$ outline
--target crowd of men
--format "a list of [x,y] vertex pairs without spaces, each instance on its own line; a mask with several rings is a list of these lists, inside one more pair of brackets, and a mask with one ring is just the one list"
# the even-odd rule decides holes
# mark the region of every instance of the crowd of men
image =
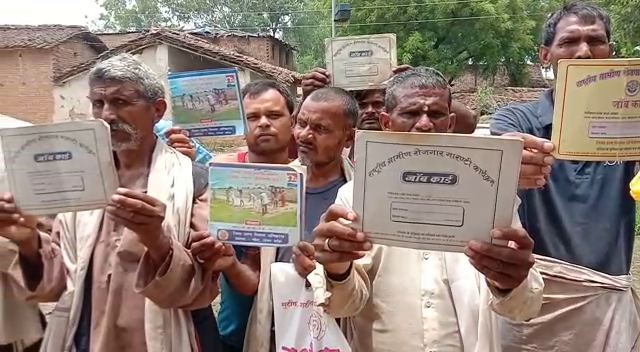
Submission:
[[[511,227],[492,230],[491,237],[508,241],[507,247],[472,240],[463,253],[431,252],[377,245],[347,225],[359,216],[351,210],[354,167],[351,158],[356,129],[426,133],[473,133],[477,115],[453,99],[449,83],[437,70],[427,67],[398,67],[385,90],[349,92],[330,86],[330,75],[318,68],[303,76],[303,101],[298,105],[288,89],[270,79],[250,82],[241,90],[246,120],[246,152],[214,156],[218,161],[305,165],[308,171],[302,242],[290,248],[232,246],[217,241],[207,233],[208,183],[206,164],[212,157],[177,127],[161,125],[167,106],[162,80],[135,57],[124,54],[100,62],[90,71],[88,84],[93,117],[109,123],[120,186],[105,209],[63,214],[50,221],[22,213],[9,193],[0,199],[0,236],[14,243],[15,261],[0,272],[0,351],[196,351],[269,352],[275,349],[270,267],[273,262],[292,262],[300,276],[321,275],[326,279],[324,307],[329,315],[337,319],[354,352],[430,351],[447,352],[594,351],[618,352],[637,351],[640,343],[639,303],[632,291],[629,275],[634,237],[635,206],[628,189],[636,163],[554,161],[550,139],[553,108],[553,88],[533,103],[504,107],[491,117],[491,134],[515,136],[524,140],[518,197]],[[552,14],[546,22],[540,50],[540,63],[555,70],[559,59],[604,59],[613,56],[610,18],[601,8],[586,2],[572,2]],[[46,320],[37,307],[39,302],[58,302]],[[219,294],[221,299],[217,320],[210,305]]]

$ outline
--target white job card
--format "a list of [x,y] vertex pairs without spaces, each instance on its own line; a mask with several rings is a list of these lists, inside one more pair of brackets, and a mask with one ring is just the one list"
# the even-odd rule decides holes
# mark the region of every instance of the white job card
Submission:
[[357,225],[376,244],[425,250],[461,252],[470,240],[491,242],[490,231],[495,228],[511,226],[514,209],[522,149],[522,141],[514,138],[471,135],[358,131],[356,139],[354,194],[354,211],[360,216]]
[[0,129],[0,141],[5,169],[5,179],[2,183],[3,190],[13,193],[17,205],[23,213],[34,215],[44,215],[96,209],[106,206],[111,195],[115,193],[118,184],[112,151],[110,134],[108,125],[102,120],[80,121],[12,128]]

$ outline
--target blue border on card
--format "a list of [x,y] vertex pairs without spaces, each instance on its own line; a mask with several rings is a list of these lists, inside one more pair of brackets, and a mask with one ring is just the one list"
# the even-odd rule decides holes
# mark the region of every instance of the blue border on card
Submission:
[[229,74],[233,74],[235,78],[235,85],[238,102],[243,128],[243,133],[239,134],[236,130],[234,134],[226,134],[220,135],[201,132],[206,130],[210,127],[198,128],[191,128],[187,129],[192,135],[192,137],[206,137],[229,136],[243,136],[247,134],[248,129],[245,111],[244,110],[242,92],[239,76],[239,72],[237,68],[226,68],[222,69],[212,69],[184,72],[168,73],[167,79],[169,84],[169,97],[172,98],[171,93],[171,80],[175,79],[193,77],[206,76],[212,74],[220,75]]

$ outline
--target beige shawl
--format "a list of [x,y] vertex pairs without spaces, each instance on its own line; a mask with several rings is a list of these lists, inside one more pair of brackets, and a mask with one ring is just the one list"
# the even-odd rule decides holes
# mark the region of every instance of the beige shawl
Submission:
[[[83,212],[60,214],[60,244],[65,265],[68,271],[67,288],[49,317],[49,325],[44,338],[42,350],[48,352],[74,351],[73,339],[80,317],[86,275],[104,214],[104,209]],[[192,166],[191,160],[158,140],[152,158],[148,183],[148,194],[164,202],[167,208],[163,225],[165,232],[186,246],[189,236],[193,198]],[[190,312],[177,309],[162,309],[147,299],[145,305],[145,329],[148,352],[176,352],[197,351],[194,328]]]
[[38,305],[32,302],[28,302],[24,299],[28,294],[24,287],[24,283],[18,261],[18,251],[17,246],[0,236],[0,345],[11,344],[16,344],[16,346],[28,346],[39,340],[43,335],[43,331],[40,319]]

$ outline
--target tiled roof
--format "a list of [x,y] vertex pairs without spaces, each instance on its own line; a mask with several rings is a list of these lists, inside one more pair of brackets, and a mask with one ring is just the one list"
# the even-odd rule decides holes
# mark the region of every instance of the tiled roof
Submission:
[[234,51],[222,48],[198,37],[181,32],[165,29],[153,29],[147,33],[132,40],[126,42],[110,50],[103,53],[94,59],[71,68],[54,77],[54,81],[60,83],[85,71],[88,70],[98,62],[121,53],[136,51],[146,47],[164,43],[165,44],[197,54],[221,62],[234,66],[243,67],[262,75],[288,85],[299,82],[301,75],[293,71],[263,62],[255,58],[240,54]]
[[0,25],[0,49],[15,49],[24,48],[47,49],[51,48],[69,39],[77,36],[99,51],[103,51],[107,49],[103,42],[94,34],[89,31],[86,27],[78,26],[50,25],[27,26],[25,25]]
[[134,32],[110,33],[98,33],[97,35],[107,46],[110,49],[114,48],[125,43],[129,41],[137,38],[145,34],[143,33],[145,32],[138,31]]

